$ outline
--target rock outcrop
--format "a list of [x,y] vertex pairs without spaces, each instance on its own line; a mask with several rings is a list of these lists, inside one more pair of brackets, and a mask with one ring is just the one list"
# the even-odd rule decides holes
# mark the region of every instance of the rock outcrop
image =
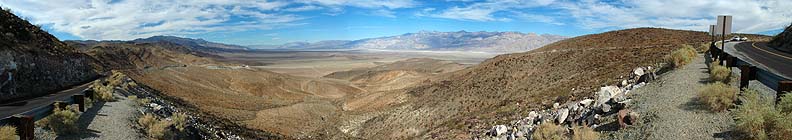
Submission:
[[[552,108],[536,111],[529,111],[527,117],[522,119],[511,121],[510,125],[498,125],[494,126],[490,129],[488,137],[495,138],[529,138],[537,126],[543,123],[552,123],[559,124],[563,126],[576,126],[585,125],[594,128],[602,126],[601,121],[603,116],[616,113],[615,117],[620,127],[623,128],[627,126],[636,124],[639,118],[639,114],[635,112],[625,109],[629,101],[628,95],[629,91],[642,86],[654,79],[656,70],[650,67],[639,67],[633,70],[628,77],[623,80],[623,82],[616,86],[605,86],[600,88],[600,91],[591,94],[596,96],[597,100],[587,98],[577,102],[570,102],[562,104],[554,103]],[[642,77],[646,80],[641,81]],[[502,129],[504,128],[513,128],[511,129]]]
[[790,25],[781,33],[780,33],[774,37],[773,38],[769,43],[769,46],[773,47],[781,51],[789,53],[792,53],[792,25]]
[[41,30],[39,26],[35,26],[6,10],[1,10],[0,15],[0,46],[0,102],[5,102],[18,99],[29,98],[45,95],[81,83],[92,80],[99,75],[94,70],[94,60],[61,42],[56,38],[45,31]]

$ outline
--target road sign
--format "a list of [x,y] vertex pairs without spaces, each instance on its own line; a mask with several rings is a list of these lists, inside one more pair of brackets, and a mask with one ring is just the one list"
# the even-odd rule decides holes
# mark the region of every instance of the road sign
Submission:
[[732,20],[732,16],[726,15],[719,15],[717,18],[717,25],[715,31],[716,29],[716,35],[727,35],[731,34]]
[[709,35],[712,36],[717,35],[716,32],[716,25],[710,25],[709,28]]

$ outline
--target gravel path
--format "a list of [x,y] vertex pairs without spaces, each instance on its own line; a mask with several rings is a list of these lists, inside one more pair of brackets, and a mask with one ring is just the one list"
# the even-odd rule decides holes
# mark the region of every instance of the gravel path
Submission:
[[41,129],[36,130],[37,139],[55,139],[62,140],[80,139],[97,140],[122,140],[143,139],[147,138],[134,129],[133,128],[134,123],[133,119],[137,112],[133,101],[126,98],[117,96],[119,100],[115,102],[99,103],[94,104],[92,108],[83,113],[78,120],[78,127],[82,130],[77,134],[65,136],[56,136],[47,130]]
[[641,124],[613,133],[609,136],[612,139],[661,139],[665,140],[672,139],[694,139],[698,140],[711,139],[731,139],[729,130],[735,124],[728,111],[715,113],[710,111],[696,99],[696,94],[707,82],[708,75],[706,66],[703,55],[699,55],[692,63],[663,75],[656,81],[646,86],[630,92],[633,96],[634,104],[629,107],[640,114],[642,118]]

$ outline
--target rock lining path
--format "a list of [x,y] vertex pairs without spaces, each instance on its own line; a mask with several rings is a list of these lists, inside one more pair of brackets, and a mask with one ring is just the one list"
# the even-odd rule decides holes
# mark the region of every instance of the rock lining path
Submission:
[[610,139],[658,139],[667,140],[671,139],[675,140],[690,139],[698,140],[711,139],[733,139],[730,130],[734,124],[734,122],[728,111],[724,112],[712,112],[707,109],[706,105],[700,104],[696,97],[697,92],[707,83],[708,73],[706,63],[703,55],[698,55],[697,58],[687,65],[663,75],[656,81],[644,87],[634,90],[629,93],[633,96],[633,104],[629,108],[637,112],[641,115],[641,124],[636,125],[629,128],[615,132],[609,135]]

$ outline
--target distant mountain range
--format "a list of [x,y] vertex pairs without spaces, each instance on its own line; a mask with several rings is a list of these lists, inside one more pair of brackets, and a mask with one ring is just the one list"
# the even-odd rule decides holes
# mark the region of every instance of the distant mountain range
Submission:
[[544,34],[540,35],[532,33],[506,32],[468,32],[464,31],[452,32],[421,31],[417,33],[409,33],[401,35],[385,37],[364,39],[351,41],[347,40],[335,40],[321,41],[313,43],[305,42],[296,42],[279,45],[270,45],[250,46],[254,48],[289,49],[302,50],[311,49],[315,50],[320,49],[365,49],[388,50],[420,50],[443,51],[474,51],[497,52],[505,52],[526,51],[541,47],[554,42],[568,38],[564,36]]
[[172,36],[154,36],[147,38],[141,38],[129,41],[107,40],[109,41],[84,40],[69,40],[65,42],[73,42],[81,44],[91,45],[99,43],[121,43],[125,42],[138,43],[155,43],[166,42],[171,43],[177,45],[184,46],[194,50],[201,51],[232,51],[247,50],[251,50],[250,48],[238,45],[227,44],[212,42],[201,39],[197,39],[187,38]]
[[200,49],[210,49],[231,50],[249,50],[249,48],[243,46],[227,44],[211,42],[201,39],[196,39],[186,38],[171,36],[153,36],[151,37],[132,40],[133,42],[140,43],[148,43],[161,42],[165,41],[188,47]]
[[328,40],[311,43],[307,42],[294,42],[281,45],[256,45],[247,47],[238,45],[227,44],[211,42],[201,39],[195,39],[170,36],[154,36],[147,38],[142,38],[129,41],[95,41],[91,40],[71,41],[83,44],[88,44],[104,42],[123,42],[146,43],[169,42],[178,45],[185,46],[191,49],[199,51],[241,51],[257,49],[301,50],[413,50],[436,51],[470,51],[493,52],[503,53],[528,51],[558,41],[569,38],[564,36],[544,34],[540,35],[532,33],[506,32],[468,32],[464,31],[452,32],[421,31],[417,33],[408,33],[403,35],[355,40]]

